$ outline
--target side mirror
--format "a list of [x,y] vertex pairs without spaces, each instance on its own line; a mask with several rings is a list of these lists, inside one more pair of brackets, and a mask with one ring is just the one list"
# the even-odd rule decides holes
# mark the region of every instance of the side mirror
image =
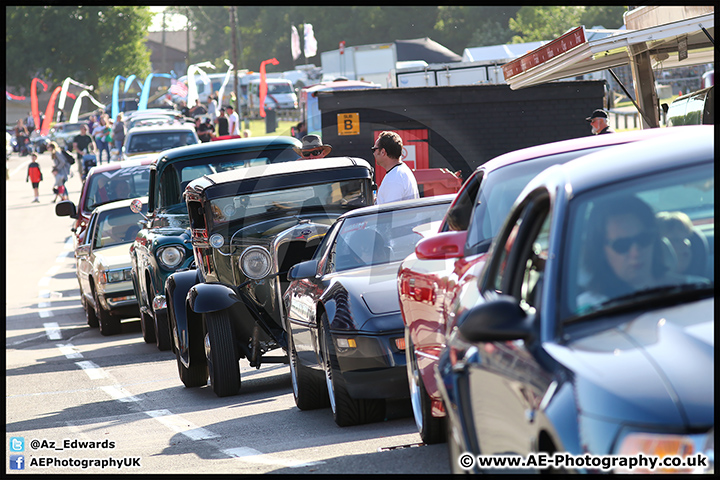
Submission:
[[69,200],[65,200],[58,202],[55,206],[55,212],[57,216],[68,216],[74,219],[78,218],[76,208],[73,202]]
[[451,258],[461,258],[464,254],[464,247],[467,237],[467,231],[454,231],[450,232],[443,232],[428,238],[423,239],[418,242],[415,248],[415,252],[418,259],[427,260],[437,260]]
[[90,245],[85,244],[87,245],[82,245],[77,247],[76,254],[78,256],[85,256],[89,254],[90,250]]
[[310,260],[308,261],[302,262],[295,265],[289,270],[287,276],[289,280],[301,279],[315,277],[317,273],[318,267],[318,260]]
[[469,342],[487,342],[521,340],[530,340],[533,335],[531,321],[533,317],[529,317],[519,305],[515,298],[502,295],[490,301],[481,303],[469,310],[458,319],[459,331]]
[[143,205],[141,200],[139,199],[134,199],[131,203],[130,208],[133,213],[139,214],[147,221],[148,218],[142,213]]

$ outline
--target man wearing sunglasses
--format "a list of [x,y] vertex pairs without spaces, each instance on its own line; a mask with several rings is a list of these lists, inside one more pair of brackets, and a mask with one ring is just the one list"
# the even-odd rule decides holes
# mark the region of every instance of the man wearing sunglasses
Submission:
[[332,151],[332,146],[328,144],[322,144],[319,135],[307,135],[302,138],[302,146],[293,148],[296,153],[303,159],[317,159],[326,157]]
[[382,131],[371,149],[376,163],[387,171],[377,192],[377,205],[391,202],[419,198],[419,192],[414,174],[406,164],[401,160],[403,144],[401,138],[397,133],[390,131]]

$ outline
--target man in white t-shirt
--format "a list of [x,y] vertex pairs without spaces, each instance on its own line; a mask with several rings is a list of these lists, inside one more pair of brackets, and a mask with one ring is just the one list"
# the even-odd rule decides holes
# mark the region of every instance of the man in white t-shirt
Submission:
[[377,205],[402,200],[420,198],[416,180],[411,170],[400,158],[402,154],[402,140],[397,133],[390,131],[382,131],[372,148],[376,164],[387,170],[377,193]]
[[228,125],[229,135],[240,135],[239,126],[239,119],[238,114],[234,111],[233,107],[228,105],[226,108],[226,111],[228,119]]

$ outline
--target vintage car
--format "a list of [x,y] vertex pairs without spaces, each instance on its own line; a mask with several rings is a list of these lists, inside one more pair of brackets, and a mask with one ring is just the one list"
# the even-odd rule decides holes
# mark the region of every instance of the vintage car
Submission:
[[87,121],[73,123],[67,122],[56,123],[48,132],[48,139],[56,142],[60,148],[68,149],[72,147],[74,138],[80,134],[80,130],[83,125],[87,126],[88,125]]
[[201,143],[194,126],[190,124],[155,124],[157,125],[140,126],[136,126],[128,130],[122,149],[121,156],[121,160],[127,160],[139,155],[154,153],[158,153],[173,148]]
[[[139,312],[130,277],[131,268],[128,250],[140,228],[138,215],[130,209],[131,200],[122,200],[99,206],[93,212],[88,223],[87,233],[76,250],[76,272],[80,288],[81,302],[85,310],[88,326],[99,327],[101,335],[111,335],[119,332],[121,327],[120,322],[122,318],[138,317]],[[147,197],[135,199],[137,212],[146,212]]]
[[[665,128],[663,137],[610,148],[546,170],[524,187],[490,248],[490,257],[475,284],[467,284],[452,306],[451,332],[436,367],[436,378],[448,413],[450,462],[454,471],[479,470],[475,455],[551,455],[559,451],[576,456],[692,456],[714,450],[714,168],[714,132],[712,126]],[[644,472],[617,464],[604,470],[596,463],[557,468],[569,472]],[[670,217],[684,227],[684,238],[674,239],[675,228],[667,228]],[[691,262],[679,262],[685,249],[698,256],[697,271]],[[674,471],[705,471],[688,465]],[[458,455],[464,452],[464,465],[458,464]]]
[[335,422],[341,427],[384,420],[386,399],[407,397],[409,393],[405,363],[404,325],[400,313],[396,291],[398,266],[424,235],[434,232],[455,195],[450,194],[365,207],[345,214],[335,222],[311,260],[295,265],[288,274],[291,283],[284,295],[292,382],[296,405],[303,411],[330,405]]
[[169,277],[166,284],[166,298],[180,377],[186,387],[206,385],[208,375],[213,391],[219,396],[235,395],[240,387],[239,359],[246,358],[251,366],[258,367],[263,363],[288,363],[287,353],[271,356],[265,354],[279,348],[286,349],[285,314],[282,296],[288,285],[286,274],[294,264],[310,259],[321,240],[336,218],[350,210],[371,204],[373,200],[373,170],[366,160],[345,157],[301,160],[294,162],[253,167],[204,176],[190,183],[185,192],[194,255],[197,269],[177,272]]
[[445,343],[447,317],[449,306],[466,283],[473,282],[486,260],[488,248],[519,192],[534,176],[550,165],[563,163],[583,155],[612,146],[664,135],[662,129],[647,130],[585,137],[535,146],[507,153],[493,159],[480,166],[464,184],[443,220],[438,234],[420,241],[415,250],[401,264],[398,278],[401,312],[406,326],[407,366],[414,417],[423,441],[428,444],[442,442],[445,438],[444,411],[433,373],[433,368]]
[[166,278],[178,269],[189,267],[193,261],[190,226],[187,207],[182,195],[188,182],[204,175],[255,165],[263,165],[297,160],[298,156],[292,148],[301,145],[299,140],[289,137],[261,137],[249,139],[239,139],[228,142],[215,142],[176,148],[162,152],[150,168],[148,219],[130,249],[133,268],[132,279],[139,305],[143,338],[148,343],[155,343],[160,350],[171,349],[170,329],[167,320],[164,291]]
[[[83,242],[88,221],[93,209],[101,205],[117,200],[147,196],[150,173],[150,165],[155,157],[129,161],[108,163],[92,168],[83,184],[77,206],[70,200],[58,202],[55,206],[56,216],[68,216],[74,220],[71,230],[73,234],[75,250]],[[124,197],[120,198],[114,193],[121,183],[131,187]]]

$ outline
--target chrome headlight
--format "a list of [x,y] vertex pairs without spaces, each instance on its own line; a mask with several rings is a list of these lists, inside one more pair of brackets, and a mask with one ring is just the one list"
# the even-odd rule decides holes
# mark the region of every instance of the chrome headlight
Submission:
[[267,276],[270,272],[272,265],[270,253],[265,248],[258,246],[254,246],[245,250],[242,254],[239,260],[239,265],[244,275],[253,280],[261,279]]
[[215,233],[217,234],[213,234],[209,239],[209,242],[212,247],[217,249],[221,248],[224,244],[224,238],[221,234]]
[[156,255],[158,259],[163,266],[168,269],[173,269],[177,267],[183,261],[184,257],[184,251],[181,247],[175,246],[169,246],[163,248],[158,251]]
[[108,270],[99,273],[98,281],[101,283],[113,283],[131,280],[131,269],[126,269]]

